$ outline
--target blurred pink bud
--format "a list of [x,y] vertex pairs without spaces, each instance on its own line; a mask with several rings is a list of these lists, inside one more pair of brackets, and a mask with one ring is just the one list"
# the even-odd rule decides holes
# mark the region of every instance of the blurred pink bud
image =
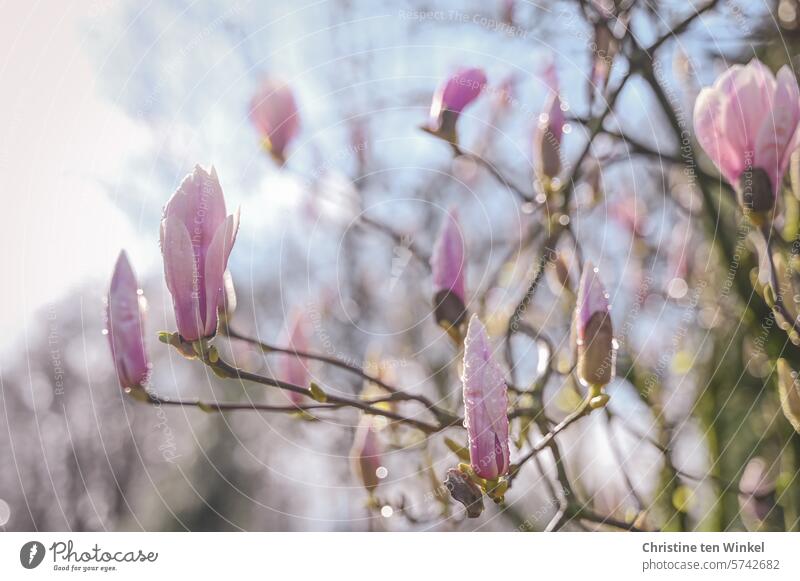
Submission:
[[137,280],[125,252],[123,250],[117,259],[107,299],[107,330],[116,372],[121,386],[126,389],[143,388],[149,373],[149,365],[142,331],[143,309],[140,300]]
[[590,263],[586,263],[579,285],[575,317],[577,339],[578,373],[582,381],[588,386],[603,386],[610,382],[614,375],[615,348],[608,296],[598,274],[598,270]]
[[295,99],[289,86],[281,80],[276,78],[267,78],[262,83],[251,101],[250,108],[250,118],[262,137],[264,146],[278,163],[283,165],[287,147],[296,136],[299,130],[300,120]]
[[447,213],[441,226],[433,250],[431,261],[433,275],[435,315],[438,324],[448,327],[460,325],[465,316],[466,303],[465,286],[466,263],[465,258],[466,253],[463,233],[456,210],[451,209]]
[[590,0],[590,4],[597,12],[601,17],[606,18],[610,18],[614,16],[616,12],[616,4],[614,0]]
[[503,23],[513,26],[514,22],[516,4],[515,0],[501,0],[501,19]]
[[751,531],[775,531],[782,530],[783,522],[783,515],[781,507],[777,504],[776,489],[776,481],[779,464],[776,462],[768,463],[764,458],[756,456],[751,459],[746,466],[739,483],[739,493],[740,515],[747,529]]
[[636,238],[644,238],[648,228],[648,220],[647,209],[638,197],[633,195],[629,195],[620,198],[611,204],[609,214],[624,227],[630,234]]
[[486,74],[480,68],[462,68],[452,75],[439,87],[434,95],[430,111],[430,117],[427,129],[432,132],[454,142],[456,138],[456,123],[461,112],[480,95],[487,83]]
[[493,113],[495,118],[499,115],[507,112],[514,103],[516,99],[515,94],[518,81],[513,72],[504,78],[499,85],[494,95],[492,102]]
[[[296,355],[287,354],[282,356],[282,368],[281,379],[289,383],[306,388],[310,385],[310,375],[308,365],[308,361]],[[302,313],[298,311],[293,315],[288,340],[288,349],[303,352],[308,351],[309,345],[306,330],[306,320]],[[304,395],[294,392],[286,391],[293,404],[298,405],[303,401]]]
[[485,328],[477,316],[473,315],[470,321],[464,348],[463,394],[465,410],[465,426],[468,432],[471,463],[472,468],[478,476],[490,480],[505,475],[509,468],[510,456],[508,440],[509,432],[507,389],[502,370],[492,357],[491,347]]
[[597,90],[602,91],[606,86],[617,49],[617,41],[607,23],[603,22],[597,22],[594,27],[594,40],[592,46],[594,64],[590,80],[591,86],[591,91]]
[[533,163],[539,179],[546,184],[558,176],[561,170],[561,147],[566,119],[558,91],[557,80],[553,71],[546,80],[551,89],[545,104],[544,110],[540,115],[534,138]]
[[736,191],[743,206],[758,212],[768,211],[772,208],[792,153],[798,146],[798,125],[800,121],[800,91],[793,73],[788,66],[782,67],[775,78],[770,70],[757,59],[752,59],[748,65],[734,65],[719,77],[712,87],[703,88],[697,99],[694,111],[694,126],[699,144],[715,164],[723,176]]
[[364,415],[357,428],[351,454],[354,470],[367,491],[372,492],[378,485],[380,481],[378,474],[379,470],[382,466],[381,461],[381,448],[377,433],[374,426],[374,417]]
[[219,304],[224,286],[224,273],[238,231],[239,211],[227,216],[223,193],[215,169],[208,173],[198,165],[192,174],[186,177],[165,206],[161,226],[161,245],[167,286],[172,296],[178,331],[186,342],[214,336],[217,329]]

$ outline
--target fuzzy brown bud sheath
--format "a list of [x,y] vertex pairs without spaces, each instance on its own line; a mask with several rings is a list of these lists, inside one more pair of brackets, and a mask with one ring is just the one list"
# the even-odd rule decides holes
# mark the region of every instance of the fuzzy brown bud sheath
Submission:
[[468,518],[476,518],[480,516],[484,509],[483,494],[480,488],[469,477],[457,468],[452,468],[447,471],[443,484],[448,490],[452,498],[463,505],[465,507]]

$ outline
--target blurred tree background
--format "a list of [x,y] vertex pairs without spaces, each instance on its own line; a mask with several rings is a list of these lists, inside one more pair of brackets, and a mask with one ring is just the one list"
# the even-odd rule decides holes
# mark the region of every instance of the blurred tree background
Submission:
[[[10,293],[3,307],[17,314],[1,357],[0,526],[14,530],[544,530],[565,504],[644,528],[667,530],[799,529],[800,525],[800,438],[780,409],[779,379],[795,389],[800,350],[773,311],[759,271],[759,248],[730,191],[693,140],[692,111],[697,93],[730,64],[759,58],[773,70],[796,62],[800,5],[795,1],[629,1],[368,2],[332,0],[323,3],[167,2],[153,7],[127,1],[70,15],[99,92],[131,133],[114,132],[109,120],[93,149],[110,140],[142,142],[109,173],[92,148],[79,168],[56,162],[58,172],[82,174],[129,221],[131,236],[122,241],[100,209],[85,226],[100,231],[101,268],[75,285],[49,280],[57,292],[37,303]],[[561,463],[543,452],[527,463],[500,506],[490,506],[480,519],[469,520],[440,488],[446,471],[459,461],[443,438],[464,441],[457,429],[425,437],[406,427],[380,426],[387,476],[379,486],[382,507],[371,507],[349,459],[359,414],[350,408],[315,422],[292,415],[249,412],[207,413],[195,408],[149,406],[126,397],[117,386],[106,339],[103,302],[114,259],[124,241],[139,272],[149,307],[146,323],[155,390],[162,396],[279,404],[287,401],[283,394],[222,379],[155,340],[157,331],[176,329],[159,259],[158,226],[162,206],[194,164],[214,162],[230,208],[242,207],[242,227],[229,264],[238,300],[230,325],[248,336],[283,345],[291,314],[303,311],[311,322],[313,350],[361,366],[403,390],[424,395],[460,414],[460,353],[432,317],[430,274],[425,264],[446,209],[458,208],[467,244],[469,310],[480,313],[504,360],[506,329],[541,266],[545,274],[521,320],[533,333],[513,336],[507,377],[517,386],[538,386],[547,421],[560,422],[580,401],[580,389],[572,379],[571,317],[581,261],[593,261],[608,288],[619,351],[610,403],[557,435]],[[562,153],[572,198],[565,213],[539,198],[530,143],[548,92],[548,67],[556,69],[568,123]],[[248,118],[248,103],[266,73],[285,77],[298,99],[302,129],[282,169],[265,153]],[[490,87],[458,123],[463,155],[421,130],[438,83],[460,65],[483,67]],[[777,258],[790,274],[787,308],[796,316],[800,299],[796,268],[800,199],[796,178],[779,201]],[[267,375],[280,374],[280,355],[264,355],[251,344],[219,337],[219,348],[242,368]],[[323,388],[358,396],[365,384],[356,374],[310,361],[310,374]],[[512,462],[525,454],[547,426],[522,415],[512,420]],[[555,222],[564,227],[554,246],[570,280],[565,289],[554,262],[541,262]],[[82,257],[56,235],[28,240],[80,265]],[[75,201],[52,189],[45,224]],[[561,523],[568,530],[605,529],[605,524],[577,518]],[[67,228],[67,236],[83,236],[81,228]],[[534,406],[522,395],[517,406]]]

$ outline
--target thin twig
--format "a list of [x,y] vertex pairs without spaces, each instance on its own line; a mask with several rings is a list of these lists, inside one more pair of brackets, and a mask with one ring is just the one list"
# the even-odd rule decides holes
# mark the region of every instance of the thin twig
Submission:
[[391,394],[384,400],[388,402],[409,401],[416,401],[420,403],[434,415],[440,423],[446,427],[463,424],[462,418],[434,404],[430,399],[423,395],[407,393],[373,375],[366,372],[361,368],[336,357],[274,345],[246,336],[234,330],[227,324],[221,331],[229,337],[254,345],[266,354],[273,353],[292,355],[304,359],[318,361],[352,373],[367,381],[375,384]]

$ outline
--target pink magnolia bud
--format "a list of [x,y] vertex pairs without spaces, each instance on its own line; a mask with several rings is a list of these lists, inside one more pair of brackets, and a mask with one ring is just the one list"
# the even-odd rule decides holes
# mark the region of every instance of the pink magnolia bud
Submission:
[[514,26],[515,8],[516,0],[502,0],[501,13],[501,21],[506,24],[510,26]]
[[698,142],[729,184],[736,190],[742,207],[758,212],[765,212],[772,209],[792,153],[798,146],[798,126],[800,122],[800,92],[794,75],[788,65],[781,68],[776,79],[770,70],[756,58],[746,65],[734,65],[719,77],[712,87],[703,88],[696,101],[694,112],[694,126]]
[[463,322],[466,312],[465,279],[466,270],[464,238],[456,210],[449,210],[442,224],[432,253],[431,264],[433,274],[434,294],[434,313],[437,323],[447,328],[452,327],[457,327]]
[[617,199],[610,205],[609,214],[613,218],[636,239],[643,239],[648,229],[648,214],[647,209],[638,197],[634,195],[626,195]]
[[771,463],[761,457],[756,456],[751,459],[746,466],[739,483],[739,494],[740,516],[747,529],[751,531],[775,531],[782,530],[783,524],[783,512],[777,501],[776,488],[776,482],[779,465],[776,461]]
[[437,134],[451,141],[456,142],[456,123],[461,112],[480,95],[487,82],[486,74],[480,68],[462,68],[452,75],[439,87],[434,95],[430,111],[430,117],[427,129],[433,133]]
[[264,146],[281,166],[285,161],[285,155],[288,145],[296,136],[299,130],[300,120],[295,99],[288,85],[281,80],[274,78],[266,78],[250,102],[250,118],[262,137]]
[[[298,386],[307,388],[310,384],[310,375],[308,365],[308,361],[296,355],[282,355],[281,379]],[[294,314],[289,332],[288,348],[297,351],[308,351],[308,341],[304,316],[299,311]],[[287,391],[288,396],[295,405],[299,405],[305,396],[294,392]]]
[[579,285],[575,316],[575,321],[577,338],[578,374],[583,383],[589,386],[603,386],[610,382],[613,377],[615,366],[615,348],[608,296],[598,274],[598,270],[590,263],[586,263]]
[[608,23],[604,22],[599,22],[594,25],[594,40],[592,44],[592,49],[594,62],[592,72],[590,79],[591,86],[590,91],[598,90],[602,91],[606,86],[610,73],[614,57],[617,51],[617,41],[610,28]]
[[163,256],[166,284],[172,296],[178,331],[186,342],[215,336],[217,328],[219,303],[224,285],[224,273],[238,230],[239,212],[227,216],[223,193],[215,169],[209,173],[197,165],[194,172],[186,177],[165,206],[161,226],[161,248]]
[[543,111],[540,115],[534,138],[533,159],[535,169],[540,180],[546,185],[559,175],[561,171],[561,147],[566,119],[559,94],[558,82],[553,69],[546,74],[546,81],[551,88]]
[[382,466],[381,461],[381,448],[377,433],[374,426],[374,417],[364,415],[357,429],[351,454],[354,470],[367,491],[371,493],[378,485],[380,481],[379,470]]
[[140,299],[137,280],[125,252],[123,250],[117,259],[107,299],[107,332],[117,375],[120,385],[126,389],[143,388],[150,370],[142,331],[143,309]]
[[471,465],[476,474],[482,478],[492,480],[506,474],[509,468],[510,456],[508,440],[509,432],[507,389],[502,370],[492,357],[491,347],[485,328],[477,316],[472,315],[464,345],[463,395],[465,410],[465,426],[468,432]]

